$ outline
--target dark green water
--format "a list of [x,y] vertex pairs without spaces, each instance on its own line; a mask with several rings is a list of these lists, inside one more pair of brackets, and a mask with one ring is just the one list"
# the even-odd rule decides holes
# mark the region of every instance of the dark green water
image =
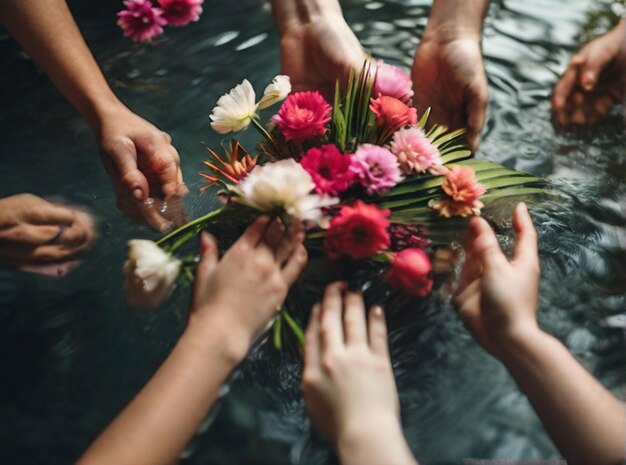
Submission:
[[[129,309],[123,300],[121,267],[129,237],[155,237],[145,229],[131,224],[116,211],[115,202],[89,129],[50,84],[4,35],[0,35],[0,197],[26,191],[89,206],[99,221],[101,239],[91,257],[71,275],[58,280],[12,272],[0,273],[0,464],[70,464],[138,390],[164,358],[181,330],[188,297],[181,289],[161,312],[145,315]],[[537,174],[567,179],[560,184],[579,200],[534,208],[539,233],[542,268],[540,319],[545,328],[558,336],[605,385],[619,394],[626,385],[626,352],[618,315],[626,313],[626,186],[625,128],[618,111],[596,130],[556,134],[550,122],[549,97],[553,84],[576,47],[575,37],[592,1],[572,0],[509,1],[493,3],[485,29],[484,51],[490,89],[490,114],[478,156]],[[267,3],[243,0],[236,2],[209,2],[200,23],[170,33],[156,46],[133,46],[114,25],[117,2],[75,2],[79,23],[116,91],[130,107],[171,134],[182,157],[185,176],[193,191],[185,201],[191,216],[215,205],[215,200],[198,194],[200,162],[206,157],[202,142],[216,146],[220,139],[209,129],[208,114],[219,96],[246,76],[259,88],[279,72],[278,39]],[[533,411],[504,368],[474,345],[444,295],[440,294],[417,307],[401,302],[388,303],[393,361],[401,396],[405,433],[421,464],[461,464],[464,458],[553,458],[558,456]],[[328,461],[329,447],[311,434],[298,387],[300,361],[262,346],[245,363],[211,428],[199,434],[184,464],[320,464]],[[343,2],[347,19],[365,46],[376,56],[408,67],[425,24],[430,3],[419,0],[367,2]],[[504,204],[491,213],[508,217],[512,205]],[[250,131],[243,138],[250,146],[256,135]]]

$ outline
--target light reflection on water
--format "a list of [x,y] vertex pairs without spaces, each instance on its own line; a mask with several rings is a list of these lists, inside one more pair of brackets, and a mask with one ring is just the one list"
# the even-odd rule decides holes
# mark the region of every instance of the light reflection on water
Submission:
[[[70,463],[140,387],[165,356],[181,329],[187,297],[183,290],[159,313],[145,315],[129,310],[123,302],[121,267],[128,238],[152,234],[119,216],[90,131],[65,102],[5,38],[0,40],[0,158],[0,196],[26,191],[88,205],[99,218],[102,239],[91,257],[75,272],[60,281],[3,271],[0,286],[1,327],[0,442],[0,463]],[[490,89],[490,115],[478,156],[541,175],[569,178],[560,185],[578,197],[576,202],[534,208],[541,241],[542,276],[540,317],[543,325],[564,341],[590,370],[616,392],[626,384],[625,354],[621,331],[604,325],[604,317],[625,311],[624,221],[626,164],[623,125],[617,113],[597,130],[555,133],[550,122],[549,95],[553,84],[576,47],[573,38],[591,1],[543,0],[494,2],[486,23],[484,50]],[[116,2],[76,5],[84,32],[116,90],[131,108],[170,132],[182,156],[185,176],[193,191],[185,201],[192,216],[216,204],[215,200],[197,194],[198,175],[205,153],[202,142],[216,146],[220,141],[208,128],[208,113],[220,94],[245,77],[261,88],[278,72],[278,40],[267,4],[247,0],[209,4],[199,24],[173,31],[156,46],[132,46],[113,25]],[[463,458],[548,458],[557,456],[539,421],[504,369],[474,345],[446,300],[437,298],[411,309],[401,302],[390,302],[390,336],[407,437],[421,464],[459,464]],[[310,434],[298,388],[299,361],[263,347],[248,359],[212,428],[198,437],[187,463],[306,464],[324,463],[329,447]],[[430,2],[416,0],[368,2],[344,2],[345,15],[366,48],[393,63],[411,66],[412,54],[425,25]],[[509,204],[496,207],[495,215],[508,217]],[[242,138],[250,147],[257,137],[251,131]]]

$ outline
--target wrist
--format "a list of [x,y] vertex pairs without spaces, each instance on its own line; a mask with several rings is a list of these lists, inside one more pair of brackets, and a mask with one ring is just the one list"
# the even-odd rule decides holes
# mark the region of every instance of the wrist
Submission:
[[278,25],[279,33],[281,37],[288,31],[299,28],[305,27],[309,24],[329,18],[335,20],[339,19],[345,22],[338,0],[273,0],[272,3],[275,17]]
[[126,112],[130,110],[111,92],[107,93],[89,100],[79,107],[79,110],[89,125],[96,134],[100,134],[104,122],[109,119],[114,118],[122,112]]
[[515,363],[518,358],[524,356],[531,351],[547,338],[551,338],[551,336],[542,330],[534,320],[523,323],[520,323],[504,333],[504,337],[499,342],[496,357],[506,364]]
[[442,46],[459,41],[466,41],[476,43],[479,48],[482,38],[482,33],[480,28],[469,27],[462,24],[453,23],[431,24],[429,23],[427,26],[423,36],[420,42],[427,42],[436,44]]

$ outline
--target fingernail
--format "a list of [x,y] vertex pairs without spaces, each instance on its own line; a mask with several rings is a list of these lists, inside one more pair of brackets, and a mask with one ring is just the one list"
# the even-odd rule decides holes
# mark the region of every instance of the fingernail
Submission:
[[383,315],[383,310],[381,306],[377,305],[373,307],[373,315],[378,318],[382,317]]
[[142,200],[143,196],[143,193],[141,189],[137,188],[133,190],[133,197],[137,200]]

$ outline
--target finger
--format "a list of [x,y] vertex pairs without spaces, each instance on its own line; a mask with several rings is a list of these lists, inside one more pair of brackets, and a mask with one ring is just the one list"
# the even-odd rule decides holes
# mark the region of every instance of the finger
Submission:
[[116,177],[117,183],[121,189],[125,197],[139,201],[147,199],[149,195],[149,188],[147,179],[142,172],[138,169],[137,158],[137,151],[134,142],[129,138],[125,137],[116,140],[103,147],[105,154],[113,164],[115,171],[112,175]]
[[322,304],[321,329],[322,350],[333,352],[340,350],[344,344],[342,324],[342,316],[343,302],[342,293],[346,288],[345,283],[333,283],[326,287]]
[[468,135],[468,143],[472,152],[477,149],[480,139],[480,135],[485,122],[487,110],[488,98],[487,89],[482,87],[475,90],[475,94],[469,100],[466,111],[467,111],[466,115]]
[[74,220],[74,214],[73,210],[64,206],[54,204],[41,199],[44,203],[36,208],[31,209],[25,212],[25,218],[34,225],[61,225],[68,226],[72,224]]
[[120,208],[121,210],[125,212],[130,210],[136,212],[135,217],[139,217],[143,223],[148,225],[157,231],[164,233],[173,228],[173,223],[164,217],[157,208],[152,199],[147,199],[143,201],[128,200],[127,202],[118,203],[118,205],[125,205],[124,209]]
[[344,298],[344,302],[343,325],[346,345],[360,346],[366,346],[368,340],[367,333],[367,329],[365,317],[365,308],[362,295],[358,293],[351,292],[347,292]]
[[167,144],[171,144],[172,140],[171,136],[167,133],[163,131],[162,130],[162,134],[164,139]]
[[[157,152],[152,155],[152,159],[148,163],[152,164],[148,170],[156,175],[156,185],[152,181],[151,186],[156,194],[157,192],[167,198],[177,194],[180,185],[179,176],[179,157],[177,151],[171,146],[161,147]],[[151,195],[155,195],[153,192]]]
[[206,282],[217,266],[219,259],[218,245],[214,237],[204,231],[200,234],[200,260],[197,267],[194,288]]
[[578,71],[576,67],[570,65],[554,87],[552,97],[552,108],[558,123],[565,126],[567,123],[567,118],[564,112],[566,104],[576,84],[576,80]]
[[284,264],[288,258],[292,255],[297,246],[303,242],[305,236],[302,224],[300,221],[292,221],[287,235],[285,235],[279,243],[276,252],[276,258],[279,263]]
[[588,53],[584,62],[580,65],[579,78],[579,86],[587,92],[591,92],[595,87],[598,81],[598,79],[602,71],[611,57],[610,54],[600,53]]
[[471,314],[478,314],[480,310],[480,305],[479,307],[482,282],[480,278],[479,278],[468,284],[465,289],[453,296],[454,305],[460,315],[464,318]]
[[257,218],[246,230],[238,241],[239,242],[253,248],[257,246],[262,239],[266,229],[271,219],[268,215],[262,215]]
[[500,248],[499,243],[495,234],[487,222],[482,218],[477,218],[476,222],[477,236],[471,245],[473,251],[479,259],[483,269],[492,269],[496,270],[500,267],[505,266],[509,263]]
[[389,357],[388,339],[386,322],[384,313],[382,307],[378,306],[373,306],[369,313],[368,331],[369,335],[369,344],[372,352],[379,355]]
[[318,370],[320,366],[320,358],[321,360],[320,326],[321,304],[317,303],[313,308],[310,316],[308,326],[305,335],[304,358],[304,370]]
[[290,286],[297,280],[307,263],[308,255],[304,245],[300,244],[284,265],[281,272],[286,283]]
[[479,261],[474,252],[473,244],[479,233],[480,229],[478,225],[476,224],[477,218],[473,218],[469,224],[465,239],[465,260],[462,268],[458,286],[458,289],[462,289],[478,277],[479,277],[482,271],[482,266]]
[[514,262],[521,263],[534,267],[538,267],[538,260],[537,237],[536,231],[526,205],[523,201],[516,206],[513,217],[513,225],[516,235],[516,241],[514,255]]
[[264,245],[270,250],[274,256],[281,241],[285,236],[285,228],[283,222],[278,218],[274,218],[271,223],[267,227],[259,246]]
[[59,234],[62,230],[62,226],[58,225],[43,225],[39,226],[25,224],[3,231],[0,236],[0,245],[9,248],[13,247],[18,248],[31,248],[48,243],[57,238]]

